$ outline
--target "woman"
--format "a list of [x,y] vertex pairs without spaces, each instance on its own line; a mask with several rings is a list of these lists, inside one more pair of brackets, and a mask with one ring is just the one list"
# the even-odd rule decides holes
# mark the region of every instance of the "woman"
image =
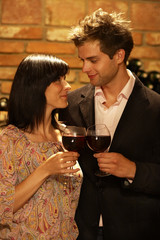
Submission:
[[[29,239],[52,239],[57,240],[64,239],[68,240],[76,239],[78,234],[78,230],[74,220],[74,216],[78,201],[82,179],[82,173],[77,161],[79,154],[75,152],[64,152],[61,142],[61,131],[62,127],[56,119],[56,109],[67,107],[67,93],[70,89],[70,86],[65,79],[69,69],[68,65],[60,59],[49,55],[38,55],[34,54],[27,57],[21,62],[15,75],[9,99],[8,120],[8,125],[1,131],[0,138],[0,187],[1,191],[0,196],[0,239],[24,240]],[[66,174],[68,173],[74,173],[72,177]]]

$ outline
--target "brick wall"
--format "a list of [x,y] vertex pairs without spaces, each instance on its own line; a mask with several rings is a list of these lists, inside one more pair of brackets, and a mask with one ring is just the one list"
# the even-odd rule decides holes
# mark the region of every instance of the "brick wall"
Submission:
[[12,82],[17,66],[24,57],[32,53],[49,53],[57,55],[66,61],[71,66],[71,71],[68,80],[71,84],[73,89],[80,87],[89,81],[85,74],[81,73],[81,63],[77,57],[77,51],[74,45],[67,40],[68,33],[70,29],[70,26],[77,23],[79,19],[90,13],[100,7],[109,12],[114,11],[120,11],[125,13],[126,17],[132,21],[133,35],[135,46],[130,57],[139,58],[143,61],[143,68],[147,71],[155,70],[160,72],[160,0],[91,0],[8,0],[0,0],[0,97],[4,96],[8,98]]

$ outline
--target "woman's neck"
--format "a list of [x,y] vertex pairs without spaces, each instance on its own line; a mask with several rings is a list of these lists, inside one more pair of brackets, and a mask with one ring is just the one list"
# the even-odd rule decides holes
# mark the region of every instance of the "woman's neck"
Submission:
[[38,128],[35,128],[32,132],[28,129],[25,133],[29,140],[30,139],[31,141],[38,142],[45,142],[49,141],[56,142],[61,140],[60,136],[60,132],[59,130],[54,128],[51,123],[51,122],[46,124],[44,123],[43,125],[43,123],[38,126]]

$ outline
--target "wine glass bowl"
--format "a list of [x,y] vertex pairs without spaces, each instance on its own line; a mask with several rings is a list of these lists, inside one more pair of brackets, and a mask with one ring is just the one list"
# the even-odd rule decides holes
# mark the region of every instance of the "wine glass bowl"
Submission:
[[85,143],[86,129],[84,127],[72,126],[66,126],[62,134],[62,140],[64,148],[69,151],[75,151],[79,152],[80,150],[84,148]]
[[[93,151],[98,153],[106,151],[110,145],[111,141],[111,136],[109,131],[106,125],[104,124],[96,124],[87,128],[87,132],[86,139],[88,147]],[[94,174],[97,176],[101,176],[99,177],[111,175],[109,173],[103,172],[99,170],[99,171]]]

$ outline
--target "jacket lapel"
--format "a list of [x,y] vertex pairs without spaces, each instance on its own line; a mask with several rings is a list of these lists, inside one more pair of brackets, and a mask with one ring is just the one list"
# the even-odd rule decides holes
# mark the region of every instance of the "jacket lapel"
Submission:
[[86,125],[86,127],[87,127],[94,124],[95,117],[93,116],[95,116],[94,103],[94,90],[95,88],[91,85],[89,84],[86,92],[82,93],[81,95],[81,99],[79,103],[80,110],[83,118]]
[[145,88],[140,81],[141,80],[136,79],[135,85],[126,105],[116,129],[112,142],[110,149],[110,151],[114,151],[114,148],[118,149],[121,144],[127,141],[129,142],[129,137],[134,135],[132,134],[136,133],[137,135],[137,130],[139,126],[139,123],[142,122],[144,112],[148,104],[148,100],[145,92]]

